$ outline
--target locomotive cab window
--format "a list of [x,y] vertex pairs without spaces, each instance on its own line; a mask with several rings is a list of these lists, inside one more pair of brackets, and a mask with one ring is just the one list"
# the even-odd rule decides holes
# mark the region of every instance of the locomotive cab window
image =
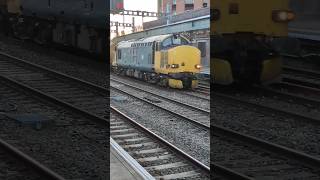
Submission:
[[173,39],[173,44],[176,45],[187,45],[188,43],[188,42],[185,38],[178,36],[174,36]]
[[168,47],[172,45],[172,39],[170,38],[165,39],[162,43],[162,48],[164,48]]
[[155,50],[158,51],[160,50],[160,44],[161,43],[157,42],[155,44]]
[[173,46],[181,45],[185,45],[189,44],[187,40],[185,38],[178,36],[174,36],[169,38],[168,38],[163,41],[162,44],[161,48],[163,49]]

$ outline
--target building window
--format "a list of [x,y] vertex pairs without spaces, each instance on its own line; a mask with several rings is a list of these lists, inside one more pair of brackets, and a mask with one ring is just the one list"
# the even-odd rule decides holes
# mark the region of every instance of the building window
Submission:
[[172,12],[176,11],[177,4],[176,0],[173,0],[172,3]]
[[194,0],[185,0],[185,4],[194,4]]
[[176,4],[173,4],[172,7],[172,11],[176,11]]
[[208,6],[208,0],[203,0],[203,8],[209,7]]
[[169,14],[170,12],[170,4],[168,2],[166,5],[166,13]]
[[194,0],[185,0],[185,9],[186,11],[191,10],[195,9],[194,8]]

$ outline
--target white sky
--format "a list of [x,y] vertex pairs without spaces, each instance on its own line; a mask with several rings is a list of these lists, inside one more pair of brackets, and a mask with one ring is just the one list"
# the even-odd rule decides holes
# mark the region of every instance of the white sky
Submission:
[[[127,10],[136,10],[153,12],[157,12],[157,0],[124,0],[124,8]],[[123,16],[115,15],[110,15],[110,21],[117,21],[121,23],[123,22]],[[135,16],[135,24],[138,25],[142,26],[142,18],[141,16]],[[132,16],[125,16],[124,21],[126,23],[132,23]],[[143,20],[144,20],[144,22],[155,20],[157,18],[149,18],[145,17]],[[126,28],[125,31],[126,32],[128,33],[131,32],[131,28]],[[119,33],[124,29],[121,27],[119,27]],[[116,35],[112,33],[110,37],[114,37]],[[115,27],[111,27],[111,29],[115,29]]]

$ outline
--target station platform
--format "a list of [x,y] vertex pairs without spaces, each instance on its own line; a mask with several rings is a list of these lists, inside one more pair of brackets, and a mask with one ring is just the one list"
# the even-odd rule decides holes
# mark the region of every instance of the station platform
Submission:
[[210,67],[204,67],[200,70],[200,74],[210,75]]
[[111,138],[110,139],[110,179],[113,180],[143,180],[148,179],[153,180],[154,178],[136,161],[126,152]]
[[315,20],[298,20],[294,21],[289,24],[289,35],[290,37],[306,39],[320,41],[320,24],[318,19],[313,19]]
[[200,71],[199,75],[198,73],[198,78],[203,79],[210,79],[210,67],[203,67]]

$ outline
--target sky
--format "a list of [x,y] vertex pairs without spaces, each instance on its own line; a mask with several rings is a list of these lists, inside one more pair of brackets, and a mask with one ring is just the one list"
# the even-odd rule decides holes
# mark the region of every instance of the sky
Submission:
[[[157,0],[124,0],[124,8],[127,10],[137,10],[153,12],[157,12]],[[110,21],[117,21],[121,23],[123,22],[123,16],[115,15],[110,15]],[[142,17],[135,16],[135,24],[138,25],[142,26]],[[132,23],[132,17],[130,16],[125,16],[124,20],[126,24],[127,23]],[[144,21],[145,22],[154,20],[157,18],[146,18],[145,16]],[[127,28],[125,29],[126,33],[127,33],[131,32],[131,28]],[[119,27],[119,34],[123,28],[121,27]],[[114,37],[115,35],[116,34],[111,34],[111,37]],[[115,29],[115,27],[110,28],[113,29]]]

